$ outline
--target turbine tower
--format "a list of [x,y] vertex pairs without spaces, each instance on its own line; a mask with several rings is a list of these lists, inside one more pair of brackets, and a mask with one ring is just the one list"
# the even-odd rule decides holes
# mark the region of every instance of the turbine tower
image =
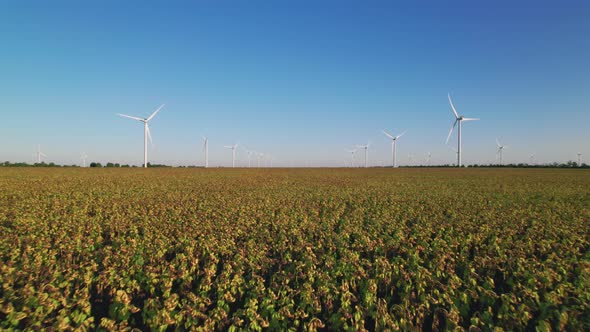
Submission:
[[462,167],[461,156],[461,139],[462,121],[472,121],[479,120],[479,118],[467,118],[462,115],[459,115],[455,108],[451,99],[450,94],[448,94],[448,99],[453,112],[455,116],[455,120],[451,128],[446,142],[448,143],[453,131],[454,127],[458,124],[458,131],[457,135],[458,139],[457,154],[457,163],[458,167]]
[[89,156],[85,153],[82,153],[80,159],[82,159],[83,163],[83,167],[86,167],[86,160],[88,157]]
[[235,161],[236,149],[238,145],[239,144],[235,144],[231,146],[224,146],[224,147],[232,150],[232,168],[235,168]]
[[204,167],[207,168],[208,168],[208,138],[203,136],[202,135],[203,143],[203,149],[205,161],[205,163]]
[[394,168],[397,167],[396,162],[396,143],[397,139],[398,139],[406,133],[407,132],[404,132],[401,134],[397,136],[394,136],[388,133],[384,130],[383,129],[383,134],[385,135],[392,140],[392,148],[391,146],[392,152],[392,165]]
[[364,167],[367,168],[368,166],[368,148],[370,147],[370,143],[369,143],[365,145],[360,145],[356,146],[360,149],[364,149],[365,150],[364,155]]
[[455,154],[457,158],[458,153],[457,149],[451,146],[448,147],[455,153]]
[[151,143],[152,141],[148,123],[164,106],[164,104],[163,104],[147,118],[141,118],[127,115],[123,114],[117,114],[117,115],[135,120],[142,122],[143,122],[144,126],[144,168],[147,168],[148,161],[147,160],[147,143],[148,137]]
[[497,158],[499,158],[499,161],[500,165],[503,165],[503,150],[508,147],[501,144],[500,143],[498,139],[496,139],[497,147]]
[[41,151],[40,145],[38,145],[37,154],[37,162],[40,163],[41,163],[41,158],[43,157],[47,157],[47,155],[46,155],[42,152]]
[[431,154],[432,153],[428,152],[426,160],[426,165],[429,166],[430,166]]
[[577,154],[578,160],[577,158],[578,162],[578,163],[579,168],[582,164],[581,163],[581,159],[582,153],[578,152]]

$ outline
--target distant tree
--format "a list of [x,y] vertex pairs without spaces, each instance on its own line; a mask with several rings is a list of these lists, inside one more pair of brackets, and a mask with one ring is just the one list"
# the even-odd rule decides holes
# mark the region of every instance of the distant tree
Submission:
[[100,167],[98,168],[102,167],[101,163],[93,162],[91,162],[90,165],[90,167]]

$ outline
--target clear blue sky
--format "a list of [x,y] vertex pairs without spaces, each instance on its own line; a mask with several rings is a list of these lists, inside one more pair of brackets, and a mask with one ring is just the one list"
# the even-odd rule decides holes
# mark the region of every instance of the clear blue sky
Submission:
[[[590,161],[590,4],[586,1],[505,1],[432,2],[420,7],[416,2],[368,1],[97,1],[1,1],[0,6],[0,160],[30,161],[38,143],[54,163],[80,163],[79,155],[84,150],[93,161],[141,164],[143,137],[141,123],[115,116],[115,112],[145,117],[163,102],[167,106],[152,120],[154,144],[149,153],[151,162],[171,164],[203,164],[200,135],[209,135],[211,165],[230,165],[232,152],[222,147],[235,142],[275,156],[277,165],[343,165],[351,146],[371,141],[369,161],[373,164],[390,163],[389,143],[380,130],[409,131],[399,142],[399,161],[407,164],[409,152],[420,162],[431,151],[433,162],[451,163],[455,155],[444,142],[453,119],[446,95],[451,92],[459,112],[483,120],[464,125],[464,161],[486,163],[494,160],[496,136],[510,147],[503,156],[507,162],[527,161],[532,152],[539,162],[574,160],[579,150]],[[246,153],[238,152],[239,164],[246,163]]]

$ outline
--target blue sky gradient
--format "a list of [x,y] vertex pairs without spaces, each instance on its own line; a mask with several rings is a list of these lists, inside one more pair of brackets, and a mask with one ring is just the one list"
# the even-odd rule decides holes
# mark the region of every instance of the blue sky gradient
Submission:
[[[580,151],[590,160],[590,3],[581,1],[549,2],[456,1],[427,3],[383,1],[98,1],[94,3],[75,1],[6,1],[0,3],[0,114],[0,160],[30,161],[38,143],[49,157],[47,161],[78,164],[83,150],[94,161],[142,164],[143,135],[141,123],[117,117],[115,112],[146,117],[162,103],[167,105],[151,123],[154,145],[149,151],[151,162],[178,165],[203,164],[201,134],[210,137],[210,165],[231,165],[231,152],[222,146],[237,143],[274,156],[276,166],[341,166],[351,158],[346,149],[371,141],[370,164],[390,164],[390,144],[380,130],[409,131],[398,143],[398,161],[407,165],[410,152],[418,163],[431,151],[433,163],[453,163],[455,153],[444,143],[453,118],[446,96],[449,91],[460,113],[483,120],[464,125],[464,161],[469,164],[494,162],[497,136],[509,147],[504,154],[505,162],[527,162],[533,152],[537,162],[574,160]],[[243,150],[238,153],[239,166],[248,162]]]

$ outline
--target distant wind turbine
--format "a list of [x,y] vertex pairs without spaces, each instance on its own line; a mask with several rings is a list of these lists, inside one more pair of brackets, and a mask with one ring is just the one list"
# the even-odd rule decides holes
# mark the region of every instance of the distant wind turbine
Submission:
[[427,166],[430,166],[431,154],[429,151],[426,158],[426,162],[425,162]]
[[535,154],[531,154],[529,157],[530,162],[529,163],[530,165],[534,165],[534,160]]
[[202,136],[203,144],[204,160],[205,164],[204,165],[205,168],[208,168],[208,138],[204,136]]
[[261,158],[263,158],[264,154],[262,153],[256,153],[257,161],[257,168],[258,168],[262,167],[260,165]]
[[256,153],[255,152],[250,150],[246,150],[248,158],[248,168],[251,168],[251,157],[252,153]]
[[232,150],[232,168],[235,168],[235,161],[236,151],[238,144],[235,144],[231,146],[224,146],[224,147]]
[[152,138],[150,132],[148,122],[164,107],[164,103],[157,109],[148,117],[146,118],[141,118],[127,115],[123,114],[117,114],[117,115],[135,120],[142,122],[143,122],[144,126],[144,168],[147,168],[148,161],[147,160],[147,141],[149,137],[150,142],[152,142]]
[[583,165],[581,163],[581,159],[582,153],[578,152],[577,154],[578,160],[578,166],[579,166]]
[[364,167],[367,168],[368,166],[368,148],[370,147],[370,143],[369,143],[365,145],[358,145],[357,147],[360,149],[364,149]]
[[351,149],[353,150],[348,150],[349,153],[351,153],[351,168],[354,168],[355,157],[354,157],[357,150],[355,149]]
[[508,148],[508,146],[501,145],[498,139],[496,139],[497,147],[497,158],[499,158],[499,162],[501,166],[503,163],[503,150],[506,148]]
[[448,94],[448,99],[453,112],[455,116],[455,120],[451,128],[446,141],[448,143],[453,131],[454,127],[458,124],[458,131],[457,138],[458,136],[457,157],[457,163],[458,167],[462,167],[461,154],[461,139],[462,121],[472,121],[479,120],[479,118],[467,118],[462,115],[459,115],[455,108],[451,99],[450,94]]
[[44,157],[46,158],[48,156],[46,155],[42,152],[41,151],[40,145],[38,145],[37,154],[37,162],[40,163],[41,163],[41,158]]
[[406,133],[405,131],[401,134],[397,136],[394,136],[388,133],[384,130],[383,129],[382,133],[392,140],[391,152],[392,154],[392,165],[394,168],[397,167],[396,162],[396,141]]
[[88,157],[89,156],[85,153],[82,153],[80,159],[82,159],[83,163],[83,167],[86,167],[86,160]]

